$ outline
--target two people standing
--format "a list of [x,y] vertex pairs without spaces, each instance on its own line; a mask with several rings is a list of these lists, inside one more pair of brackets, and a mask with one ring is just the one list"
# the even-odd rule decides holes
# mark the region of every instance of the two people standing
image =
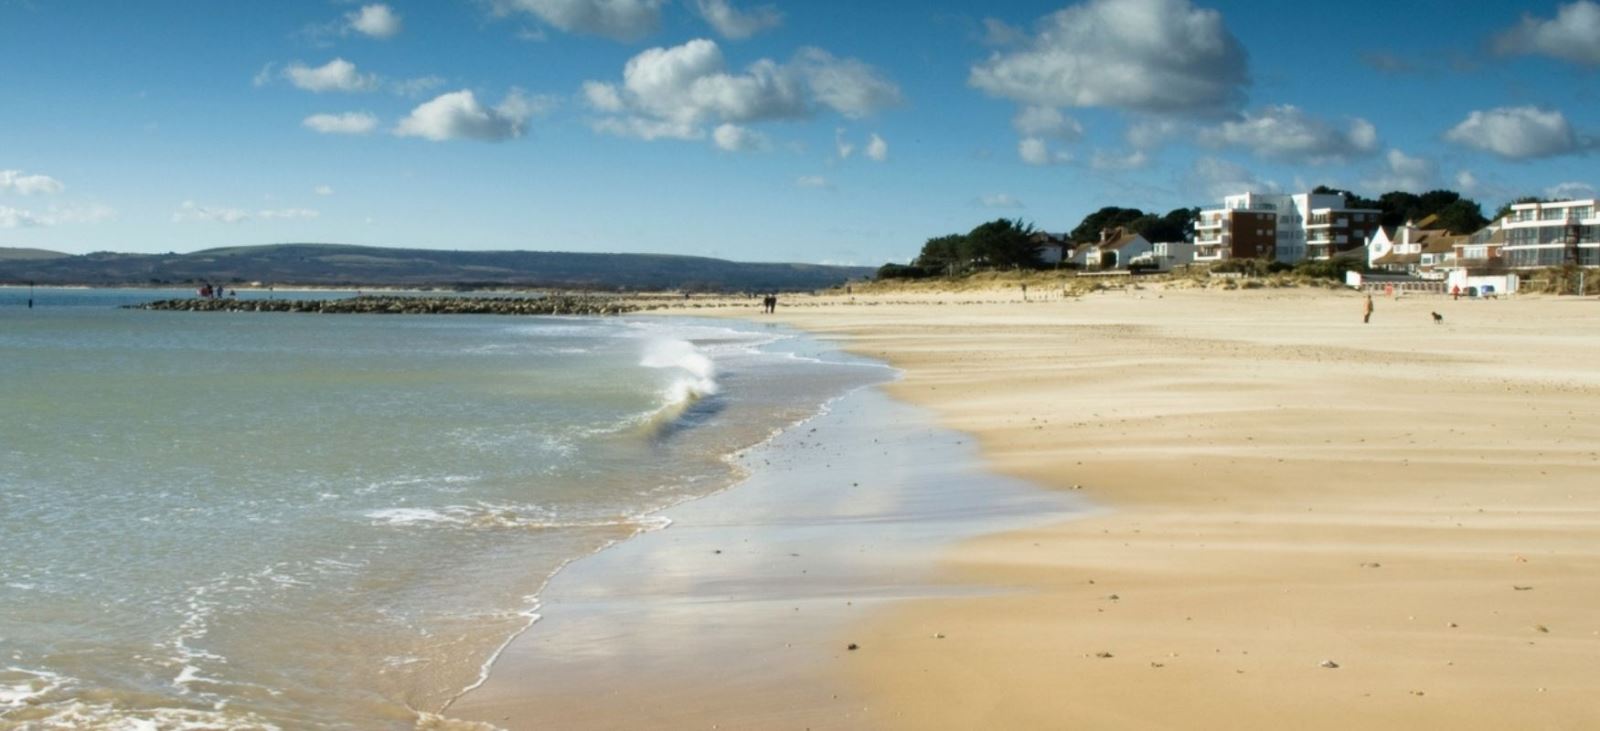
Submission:
[[766,295],[763,298],[763,312],[769,314],[774,313],[777,305],[777,296],[775,293]]

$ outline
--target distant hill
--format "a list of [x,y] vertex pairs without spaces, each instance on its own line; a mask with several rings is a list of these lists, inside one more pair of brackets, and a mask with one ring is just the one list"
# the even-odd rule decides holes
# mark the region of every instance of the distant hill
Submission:
[[145,286],[182,285],[204,281],[233,284],[256,282],[277,285],[457,287],[493,287],[506,286],[609,290],[649,290],[682,289],[703,291],[805,290],[832,286],[873,273],[872,268],[783,263],[748,263],[693,256],[512,251],[455,251],[320,244],[279,244],[209,249],[185,254],[135,254],[100,252],[76,256],[28,249],[0,249],[0,283],[18,283]]
[[12,248],[0,247],[0,261],[32,261],[67,257],[72,256],[65,253],[33,248]]

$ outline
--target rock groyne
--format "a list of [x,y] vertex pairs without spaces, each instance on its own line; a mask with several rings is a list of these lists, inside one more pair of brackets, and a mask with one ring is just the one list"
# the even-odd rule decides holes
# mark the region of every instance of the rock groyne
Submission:
[[362,296],[347,298],[315,300],[283,299],[188,298],[161,300],[127,307],[131,309],[202,312],[281,312],[335,314],[459,314],[611,316],[653,308],[656,306],[642,306],[611,297],[557,295],[537,298],[493,297]]

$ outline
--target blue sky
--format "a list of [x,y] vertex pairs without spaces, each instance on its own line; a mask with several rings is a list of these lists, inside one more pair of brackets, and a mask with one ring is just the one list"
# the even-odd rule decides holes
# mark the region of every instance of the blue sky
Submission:
[[660,252],[743,259],[872,264],[912,257],[925,239],[1000,216],[1021,217],[1047,230],[1065,230],[1104,204],[1156,210],[1215,203],[1224,192],[1299,190],[1326,183],[1374,196],[1388,190],[1458,189],[1492,209],[1518,195],[1592,196],[1600,41],[1600,3],[1579,2],[1267,2],[1164,0],[938,3],[723,0],[536,0],[112,2],[0,0],[0,44],[9,59],[0,90],[0,244],[70,251],[187,251],[214,246],[299,241],[448,248]]

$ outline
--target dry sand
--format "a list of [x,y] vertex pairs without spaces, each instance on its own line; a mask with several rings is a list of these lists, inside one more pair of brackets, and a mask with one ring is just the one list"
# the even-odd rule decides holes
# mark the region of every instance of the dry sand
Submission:
[[970,540],[940,560],[947,581],[1003,589],[988,595],[907,600],[879,610],[849,632],[863,647],[840,666],[871,702],[867,726],[894,728],[1600,728],[1600,302],[1566,297],[1461,302],[1438,296],[1378,301],[1372,324],[1362,325],[1357,294],[1316,290],[1174,291],[1142,289],[1022,304],[1014,292],[785,299],[775,317],[906,369],[891,395],[931,408],[945,424],[977,436],[992,468],[1054,489],[1075,489],[1114,510],[1052,527]]

